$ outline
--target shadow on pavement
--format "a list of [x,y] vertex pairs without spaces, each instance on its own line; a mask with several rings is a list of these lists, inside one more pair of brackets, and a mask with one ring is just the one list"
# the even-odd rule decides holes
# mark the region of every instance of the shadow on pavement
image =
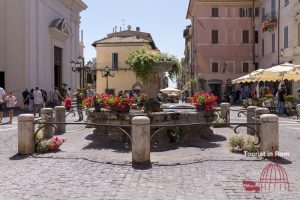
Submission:
[[275,158],[271,157],[267,157],[265,158],[271,162],[285,165],[288,164],[292,164],[292,162],[291,161],[286,159],[282,157],[273,157]]
[[9,158],[11,160],[23,160],[31,156],[32,155],[23,155],[16,153],[18,154],[16,154]]

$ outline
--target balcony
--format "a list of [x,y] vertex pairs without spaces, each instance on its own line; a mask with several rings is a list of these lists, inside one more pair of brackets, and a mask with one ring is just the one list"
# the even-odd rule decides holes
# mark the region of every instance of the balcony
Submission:
[[261,31],[264,32],[268,31],[270,32],[272,31],[276,28],[277,24],[277,14],[276,12],[272,12],[266,15],[265,16],[260,28],[261,28]]

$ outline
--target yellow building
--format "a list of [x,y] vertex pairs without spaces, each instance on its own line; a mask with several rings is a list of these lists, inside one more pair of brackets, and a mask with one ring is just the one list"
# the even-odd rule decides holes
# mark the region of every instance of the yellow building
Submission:
[[[126,63],[126,61],[130,53],[144,46],[148,46],[155,50],[156,48],[154,41],[149,33],[141,32],[138,26],[135,31],[131,30],[131,26],[128,26],[128,30],[118,32],[114,31],[113,33],[108,34],[106,38],[96,41],[92,44],[96,49],[96,60],[97,64],[96,71],[96,86],[97,92],[101,93],[105,92],[108,84],[108,92],[114,94],[118,94],[119,91],[132,90],[142,90],[142,87],[137,78],[135,74]],[[102,77],[102,73],[105,67],[108,67],[114,75],[114,77],[108,76],[108,82],[106,77]]]

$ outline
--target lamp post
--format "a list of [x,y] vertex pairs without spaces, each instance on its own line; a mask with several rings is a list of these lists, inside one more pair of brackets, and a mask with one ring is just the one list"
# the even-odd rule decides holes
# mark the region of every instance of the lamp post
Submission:
[[116,75],[113,73],[111,73],[111,69],[107,66],[106,65],[102,71],[102,77],[105,77],[106,79],[106,91],[104,92],[108,93],[108,77],[111,76],[109,77],[113,77]]
[[71,63],[72,71],[75,72],[80,72],[80,88],[84,87],[85,79],[85,72],[88,73],[92,70],[91,69],[92,62],[90,61],[87,62],[87,65],[85,65],[85,61],[84,57],[80,56],[79,56],[76,61],[73,60],[69,63]]

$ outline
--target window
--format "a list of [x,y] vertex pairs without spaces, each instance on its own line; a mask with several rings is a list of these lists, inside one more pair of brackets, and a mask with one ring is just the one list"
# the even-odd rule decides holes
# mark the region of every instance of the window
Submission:
[[211,34],[212,40],[212,44],[218,44],[219,40],[218,42],[218,30],[212,30]]
[[275,0],[271,0],[271,11],[274,12],[276,11],[276,7]]
[[255,17],[259,17],[259,8],[257,6],[255,9]]
[[284,6],[287,6],[289,4],[289,0],[285,0]]
[[272,53],[276,52],[275,51],[275,33],[273,33],[272,36]]
[[212,72],[217,73],[218,73],[219,69],[218,71],[218,63],[217,62],[213,62],[212,65]]
[[253,12],[252,14],[253,11],[252,8],[240,8],[240,17],[243,17],[241,18],[246,17],[252,17]]
[[249,30],[243,30],[242,33],[242,43],[245,44],[249,43]]
[[118,53],[113,53],[112,56],[112,70],[115,71],[113,70],[118,70]]
[[265,55],[264,50],[264,39],[262,39],[262,56],[264,56]]
[[210,16],[215,17],[219,17],[219,9],[217,8],[212,8],[211,12],[212,10],[212,15]]
[[255,39],[254,37],[255,40],[256,45],[258,42],[258,31],[255,31]]
[[284,28],[284,48],[288,48],[288,26],[287,26],[285,27]]
[[262,23],[264,21],[266,17],[265,12],[265,8],[262,8],[262,13],[261,18],[262,16]]
[[247,62],[243,62],[242,65],[242,72],[245,73],[249,73],[249,63]]

